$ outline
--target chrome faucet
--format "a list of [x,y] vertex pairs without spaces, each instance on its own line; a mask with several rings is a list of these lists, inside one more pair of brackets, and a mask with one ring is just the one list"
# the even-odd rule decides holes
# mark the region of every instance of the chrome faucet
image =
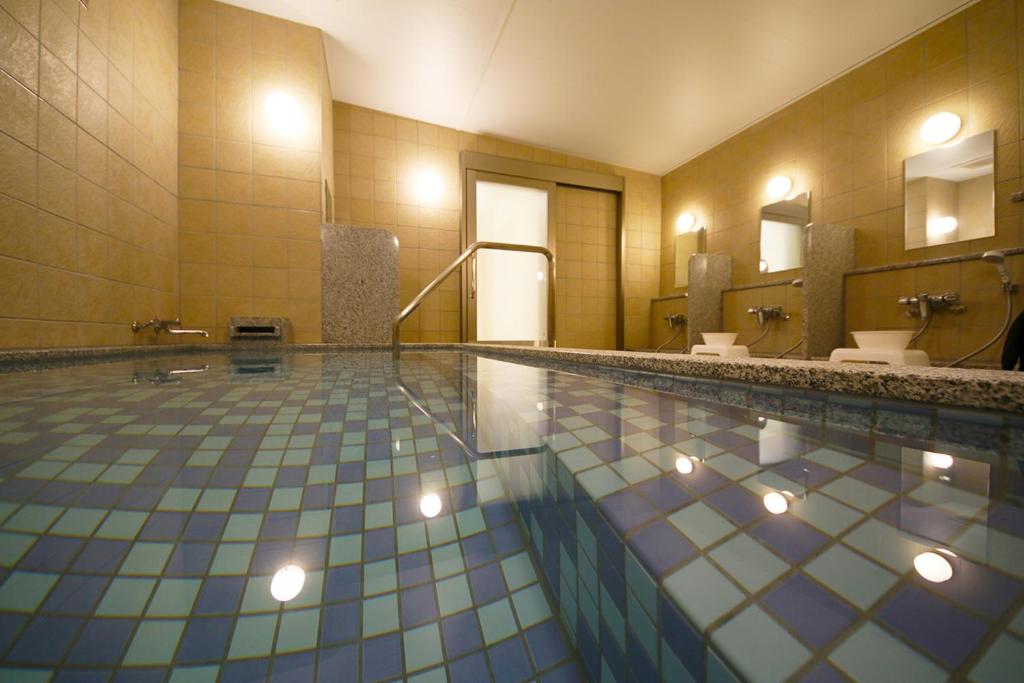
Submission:
[[746,313],[756,315],[759,326],[764,326],[766,322],[776,319],[783,320],[787,320],[790,318],[789,314],[785,313],[781,306],[759,306],[748,309]]
[[908,306],[906,317],[928,319],[934,311],[946,309],[955,314],[963,313],[966,309],[960,302],[960,295],[956,292],[950,292],[934,295],[926,292],[922,292],[914,296],[900,296],[897,301],[899,305]]
[[154,318],[144,323],[140,323],[137,321],[132,321],[132,329],[135,334],[144,329],[152,327],[156,333],[165,332],[171,335],[198,335],[204,337],[209,337],[209,333],[205,330],[197,329],[180,329],[181,321],[179,318],[173,319],[166,319]]

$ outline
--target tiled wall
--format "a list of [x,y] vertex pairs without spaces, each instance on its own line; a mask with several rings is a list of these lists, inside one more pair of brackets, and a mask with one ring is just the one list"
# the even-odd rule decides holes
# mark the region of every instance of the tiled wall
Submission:
[[319,230],[323,197],[321,175],[325,168],[322,124],[326,83],[320,30],[206,0],[180,1],[180,177],[181,311],[184,324],[210,329],[212,341],[225,341],[227,317],[241,315],[285,316],[291,318],[295,342],[317,342],[321,338]]
[[87,11],[75,0],[3,0],[0,4],[0,293],[0,347],[33,347],[127,344],[149,340],[131,335],[130,320],[158,314],[172,316],[178,313],[177,158],[177,3],[173,0],[92,0]]
[[671,314],[679,314],[688,315],[688,299],[673,298],[675,299],[658,300],[652,301],[650,319],[650,348],[656,348],[662,344],[666,344],[664,351],[685,351],[687,347],[687,332],[685,326],[679,335],[673,340],[672,338],[680,328],[670,329],[664,316]]
[[747,313],[750,308],[762,306],[780,306],[786,314],[791,315],[789,320],[774,320],[768,333],[763,339],[749,349],[752,355],[776,355],[789,348],[802,337],[803,303],[801,290],[788,284],[722,292],[723,330],[739,332],[736,343],[745,345],[751,343],[761,335],[763,329],[759,326],[755,315]]
[[[334,117],[336,221],[386,228],[395,232],[400,241],[400,301],[406,305],[459,251],[459,151],[466,150],[566,167],[622,175],[626,180],[624,227],[627,251],[624,277],[626,292],[625,319],[626,347],[644,347],[649,340],[649,299],[657,293],[661,192],[659,177],[504,140],[459,131],[335,102]],[[403,341],[459,341],[459,280],[453,278],[428,298],[402,326]],[[418,198],[416,180],[423,171],[438,173],[442,181],[442,196],[434,202]]]
[[[1024,11],[1014,0],[983,0],[736,135],[663,177],[662,243],[671,246],[678,214],[692,211],[708,229],[708,250],[732,254],[735,286],[770,281],[778,276],[758,273],[758,208],[767,202],[763,189],[769,178],[780,173],[792,177],[796,190],[812,191],[812,221],[852,225],[856,230],[858,268],[1022,245],[1021,205],[1009,203],[1008,194],[1020,188],[1020,89],[1019,50]],[[917,134],[924,119],[938,111],[953,111],[963,118],[962,137],[992,129],[996,130],[996,233],[994,237],[907,251],[903,246],[903,159],[928,149]],[[871,304],[847,312],[852,330],[874,324],[867,316],[901,314],[894,301],[898,295],[908,293],[884,279],[870,289]],[[957,341],[940,344],[943,358],[966,350],[980,333],[976,327],[994,324],[996,317],[961,316],[956,319]],[[990,266],[981,291],[972,292],[968,307],[979,311],[1001,305],[998,280]],[[661,256],[661,293],[673,292],[674,251],[666,247]]]
[[616,236],[617,221],[616,194],[609,192],[559,186],[557,196],[557,249],[556,332],[559,346],[574,348],[614,349],[616,344],[616,262],[618,247]]

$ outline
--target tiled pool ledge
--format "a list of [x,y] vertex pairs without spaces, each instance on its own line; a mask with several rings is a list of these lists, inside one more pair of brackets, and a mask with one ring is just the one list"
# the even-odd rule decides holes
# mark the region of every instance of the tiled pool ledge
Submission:
[[900,367],[857,364],[833,364],[828,362],[779,359],[726,359],[678,354],[475,344],[465,344],[462,349],[524,359],[542,359],[626,370],[644,371],[704,379],[733,381],[918,402],[941,405],[1002,411],[1024,414],[1024,373],[992,370],[927,367]]

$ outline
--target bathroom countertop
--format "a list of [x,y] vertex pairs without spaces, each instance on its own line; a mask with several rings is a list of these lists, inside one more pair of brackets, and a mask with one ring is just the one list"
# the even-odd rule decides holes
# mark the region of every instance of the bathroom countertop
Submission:
[[534,358],[628,370],[636,370],[714,380],[725,380],[831,392],[858,394],[876,398],[923,402],[941,405],[996,410],[1024,414],[1024,372],[1009,372],[997,370],[850,364],[835,364],[824,361],[755,358],[733,359],[710,357],[695,357],[683,354],[475,344],[466,344],[464,348],[485,350],[490,354],[528,359]]

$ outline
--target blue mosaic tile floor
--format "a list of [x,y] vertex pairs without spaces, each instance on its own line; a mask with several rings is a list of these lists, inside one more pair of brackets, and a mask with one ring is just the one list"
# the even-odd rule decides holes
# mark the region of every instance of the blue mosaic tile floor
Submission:
[[[0,376],[0,681],[561,681],[1008,680],[1024,662],[1024,430],[1016,418],[657,377],[643,380],[670,393],[459,353],[408,353],[397,370],[382,353],[232,357],[213,355],[117,363]],[[282,602],[271,588],[276,573],[290,564],[305,570],[297,596]]]

